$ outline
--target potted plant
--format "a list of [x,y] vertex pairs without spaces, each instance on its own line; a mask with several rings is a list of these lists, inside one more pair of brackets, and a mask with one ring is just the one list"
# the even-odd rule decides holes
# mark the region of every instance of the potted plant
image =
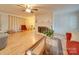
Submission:
[[46,54],[50,54],[51,52],[50,53],[51,48],[50,50],[52,44],[53,40],[52,40],[54,32],[52,29],[48,29],[42,33],[44,34],[48,37],[46,39],[45,52]]
[[52,29],[48,29],[48,30],[43,32],[45,35],[51,38],[53,37],[54,31]]

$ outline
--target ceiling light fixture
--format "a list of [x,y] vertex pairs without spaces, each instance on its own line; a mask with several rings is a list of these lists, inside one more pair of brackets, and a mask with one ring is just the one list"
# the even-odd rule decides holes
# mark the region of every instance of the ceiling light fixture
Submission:
[[26,10],[25,11],[29,13],[31,13],[32,9],[31,5],[28,4]]
[[25,11],[29,13],[31,13],[31,9],[27,8]]
[[34,8],[34,6],[30,4],[26,4],[22,5],[16,5],[23,8],[22,12],[23,10],[23,12],[34,13],[35,11],[39,11],[38,10],[37,8]]

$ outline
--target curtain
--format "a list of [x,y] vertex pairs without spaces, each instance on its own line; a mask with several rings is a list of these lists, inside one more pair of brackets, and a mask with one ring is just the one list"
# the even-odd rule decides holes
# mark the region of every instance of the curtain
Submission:
[[8,30],[11,31],[20,31],[21,27],[20,29],[21,25],[25,25],[25,19],[23,18],[14,16],[8,15]]

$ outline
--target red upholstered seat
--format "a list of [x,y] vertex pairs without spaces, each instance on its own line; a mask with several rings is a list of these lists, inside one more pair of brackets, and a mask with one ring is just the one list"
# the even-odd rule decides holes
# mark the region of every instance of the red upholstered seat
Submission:
[[79,55],[79,42],[73,41],[71,41],[72,34],[70,33],[66,33],[66,37],[67,41],[66,43],[67,51],[69,55]]
[[26,25],[21,25],[21,29],[22,31],[27,30]]

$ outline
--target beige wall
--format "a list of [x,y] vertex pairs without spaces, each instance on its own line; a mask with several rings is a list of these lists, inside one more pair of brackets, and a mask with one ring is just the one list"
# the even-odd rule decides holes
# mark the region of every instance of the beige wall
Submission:
[[[3,12],[0,12],[1,15],[1,24],[2,24],[2,28],[1,29],[2,31],[5,31],[5,32],[9,30],[9,26],[8,25],[9,24],[9,18],[8,17],[9,17],[9,15],[12,16],[13,18],[11,18],[11,21],[10,21],[11,25],[10,25],[10,29],[14,29],[14,30],[19,31],[19,27],[20,25],[25,24],[27,26],[28,29],[32,27],[35,28],[36,31],[38,30],[38,26],[44,26],[49,28],[51,28],[51,21],[52,21],[52,12],[48,12],[44,14],[39,14],[39,15],[31,14],[32,15],[26,16],[26,18],[23,19],[22,18],[21,16],[18,16],[13,14],[3,13]],[[14,23],[14,25],[12,23]],[[11,23],[11,22],[13,22]],[[12,28],[11,28],[12,27]]]
[[26,19],[14,16],[8,15],[8,30],[19,31],[20,31],[21,27],[21,25],[25,25],[25,21]]
[[20,25],[25,24],[25,22],[26,18],[23,18],[23,17],[12,14],[1,12],[0,11],[1,19],[1,31],[5,32],[9,30],[19,31],[20,29]]
[[31,15],[27,17],[26,18],[26,23],[25,21],[27,28],[31,28],[32,25],[35,29],[35,15],[33,15],[35,14]]

